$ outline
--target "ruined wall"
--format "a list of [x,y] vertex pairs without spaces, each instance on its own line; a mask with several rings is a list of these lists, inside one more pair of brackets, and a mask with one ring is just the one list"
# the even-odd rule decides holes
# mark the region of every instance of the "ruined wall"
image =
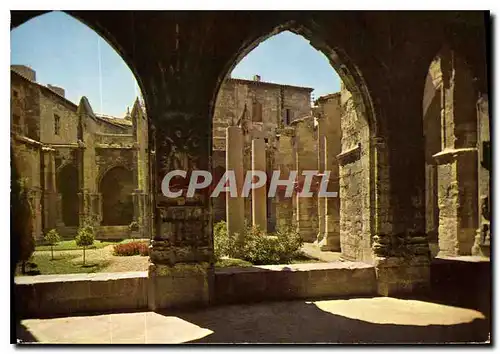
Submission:
[[370,191],[370,146],[368,122],[364,116],[360,105],[355,100],[350,92],[342,84],[341,89],[341,100],[342,114],[341,123],[342,137],[341,141],[342,151],[338,156],[339,166],[340,227],[340,240],[343,259],[372,262],[371,236]]
[[[225,161],[217,156],[216,152],[226,150],[225,141],[226,129],[229,125],[234,124],[241,118],[241,123],[244,133],[244,147],[243,156],[244,174],[251,169],[251,142],[253,137],[258,137],[266,139],[266,164],[269,177],[273,170],[278,169],[281,163],[278,154],[283,145],[279,143],[277,137],[280,133],[286,112],[288,109],[289,119],[293,119],[310,115],[310,93],[313,89],[275,84],[257,81],[234,79],[227,79],[220,88],[216,104],[213,120],[213,167],[225,167]],[[268,217],[268,230],[273,230],[279,222],[279,213],[289,214],[287,210],[278,211],[280,202],[277,198],[271,198],[267,203]],[[251,223],[251,194],[245,201],[245,216],[248,222]],[[216,215],[222,215],[222,201],[213,201]],[[287,216],[287,220],[291,219]]]

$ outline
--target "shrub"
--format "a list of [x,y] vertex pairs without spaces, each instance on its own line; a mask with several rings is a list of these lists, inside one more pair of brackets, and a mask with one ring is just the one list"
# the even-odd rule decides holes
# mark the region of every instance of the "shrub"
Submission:
[[53,251],[53,246],[57,244],[61,240],[59,235],[58,233],[55,229],[51,229],[44,237],[44,241],[45,240],[47,244],[51,246],[51,260],[54,260]]
[[254,264],[278,264],[289,263],[299,255],[303,242],[299,235],[294,228],[290,227],[280,228],[275,235],[266,235],[259,227],[246,226],[245,230],[244,241],[242,245],[238,244],[239,235],[235,234],[230,237],[227,232],[227,224],[223,221],[214,225],[214,253],[217,260],[224,256],[235,258],[241,258]]
[[240,235],[236,233],[232,235],[228,235],[227,227],[227,223],[224,221],[220,221],[214,225],[213,233],[214,237],[214,253],[216,260],[220,260],[223,256],[234,257],[238,257],[241,255],[242,251],[244,245],[240,245],[238,242]]
[[117,256],[131,256],[135,255],[148,256],[149,254],[149,246],[147,242],[133,241],[134,242],[129,242],[121,244],[115,245],[113,254]]
[[93,227],[89,225],[87,225],[79,229],[75,239],[77,246],[83,247],[83,265],[85,265],[85,253],[86,247],[93,245],[95,237],[94,238]]

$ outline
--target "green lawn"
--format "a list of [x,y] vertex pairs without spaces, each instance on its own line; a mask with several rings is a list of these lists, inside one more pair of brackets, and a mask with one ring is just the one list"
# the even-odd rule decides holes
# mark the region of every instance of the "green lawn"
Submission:
[[[96,260],[88,261],[84,267],[81,260],[77,261],[76,258],[81,258],[81,254],[71,253],[59,253],[59,252],[53,255],[55,256],[53,261],[50,254],[34,254],[26,268],[28,275],[49,274],[63,274],[86,273],[95,273],[106,267],[110,262],[109,260],[95,261]],[[22,275],[20,267],[19,266],[15,275]],[[30,267],[30,264],[36,264],[36,267]]]
[[[54,251],[80,250],[82,247],[77,246],[75,240],[69,240],[65,241],[60,241],[58,244],[54,246]],[[133,241],[140,241],[137,239],[127,239],[120,241],[95,241],[93,246],[86,247],[89,249],[98,249],[103,248],[109,245],[115,245],[121,243],[125,243]],[[51,247],[47,245],[40,245],[35,247],[35,251],[50,251]]]

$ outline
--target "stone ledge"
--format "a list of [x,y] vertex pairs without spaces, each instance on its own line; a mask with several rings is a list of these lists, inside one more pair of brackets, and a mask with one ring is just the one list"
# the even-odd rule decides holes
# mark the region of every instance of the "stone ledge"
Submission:
[[442,163],[446,163],[447,161],[451,161],[456,158],[460,155],[464,155],[472,153],[477,153],[479,149],[475,148],[461,148],[453,149],[447,148],[431,156],[439,163],[442,162]]
[[273,300],[352,296],[375,295],[377,286],[376,282],[375,269],[372,265],[355,262],[332,262],[330,263],[315,263],[284,265],[258,266],[239,268],[229,268],[216,270],[215,275],[214,295],[216,303],[235,303]]
[[76,281],[103,281],[120,279],[137,278],[147,278],[149,272],[145,271],[140,271],[138,272],[121,272],[99,273],[92,273],[70,274],[46,275],[25,276],[15,277],[15,284],[27,284],[48,283],[53,282]]
[[358,143],[355,147],[348,150],[342,152],[336,156],[340,165],[343,165],[351,163],[360,159],[361,155],[361,143]]
[[130,272],[128,273],[105,273],[83,274],[53,275],[45,275],[16,278],[15,295],[16,313],[22,317],[33,316],[48,316],[87,313],[100,313],[110,311],[135,310],[147,308],[147,287],[148,281],[147,272]]

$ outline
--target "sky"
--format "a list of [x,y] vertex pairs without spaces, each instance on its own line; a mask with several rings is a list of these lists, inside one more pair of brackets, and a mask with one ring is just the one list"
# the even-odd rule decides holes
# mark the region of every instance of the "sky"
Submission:
[[[52,12],[34,18],[11,32],[11,64],[27,65],[36,71],[37,82],[45,85],[50,84],[62,87],[66,90],[66,98],[77,104],[82,96],[87,96],[95,112],[121,117],[125,114],[127,107],[131,107],[139,93],[139,88],[130,69],[112,47],[90,28],[77,20],[62,12]],[[340,90],[340,79],[323,54],[312,47],[306,39],[290,32],[282,32],[261,43],[239,62],[230,75],[235,78],[252,79],[254,75],[260,75],[262,81],[315,88],[312,94],[314,98]]]

